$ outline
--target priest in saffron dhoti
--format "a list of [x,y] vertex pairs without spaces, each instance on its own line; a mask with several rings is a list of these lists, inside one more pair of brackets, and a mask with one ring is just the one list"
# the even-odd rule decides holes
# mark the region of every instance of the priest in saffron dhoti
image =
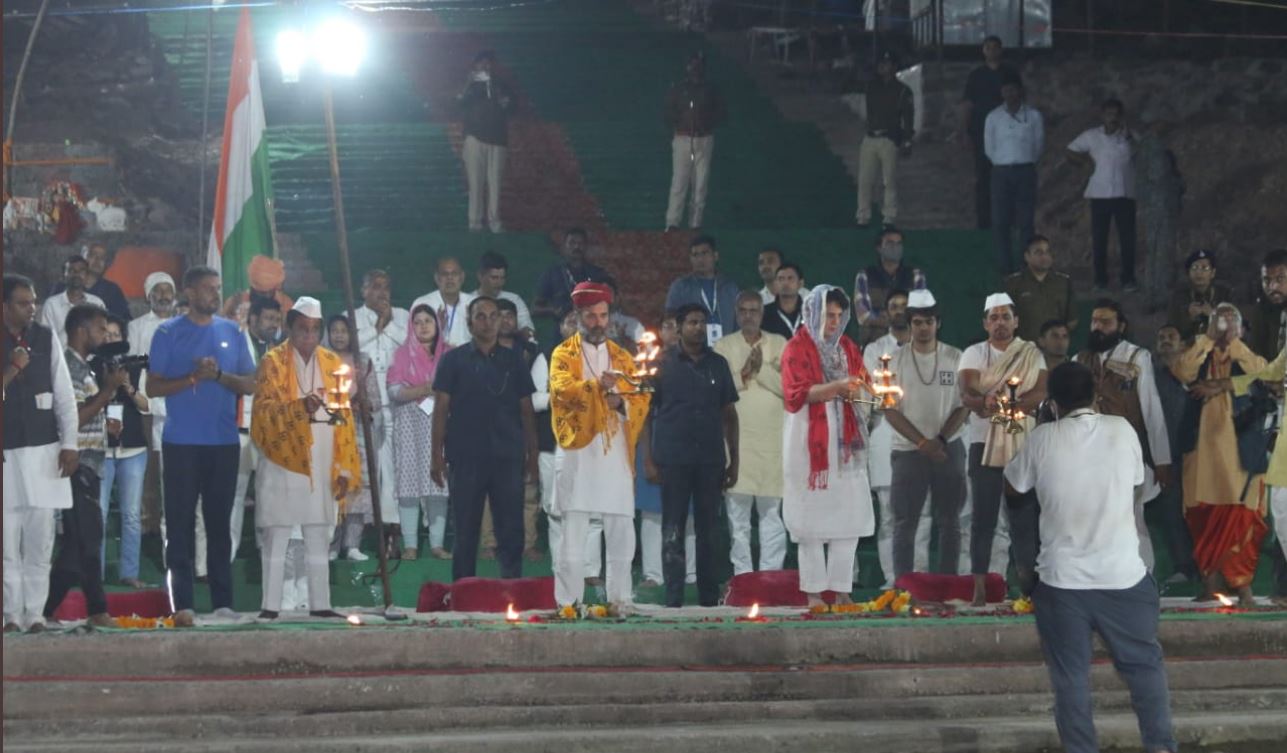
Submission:
[[783,449],[783,518],[787,530],[798,545],[800,589],[807,595],[810,608],[823,604],[822,591],[833,591],[839,604],[850,603],[854,562],[859,538],[875,533],[875,520],[866,465],[865,411],[853,399],[866,395],[863,385],[871,383],[858,346],[843,334],[850,317],[850,301],[840,289],[826,284],[814,287],[803,304],[802,324],[782,354],[782,383],[786,409]]
[[[286,316],[287,341],[267,352],[260,363],[251,426],[252,438],[263,454],[256,476],[256,524],[262,531],[263,595],[260,619],[277,619],[281,608],[286,552],[294,530],[300,530],[304,541],[310,615],[316,617],[342,617],[331,609],[329,587],[329,544],[344,498],[360,481],[361,472],[353,415],[347,406],[348,389],[341,356],[320,346],[323,324],[320,302],[301,296]],[[328,404],[341,421],[332,424]]]
[[555,559],[555,599],[561,607],[581,602],[584,592],[584,549],[592,516],[601,516],[606,544],[606,591],[608,602],[619,608],[628,607],[632,600],[631,568],[635,550],[634,509],[634,450],[648,412],[650,396],[630,389],[619,377],[635,370],[632,354],[607,338],[612,297],[611,287],[597,283],[584,282],[575,286],[571,295],[578,319],[578,332],[559,345],[552,354],[549,391],[553,428],[558,447],[555,458],[556,480],[555,504],[562,519],[561,551]]

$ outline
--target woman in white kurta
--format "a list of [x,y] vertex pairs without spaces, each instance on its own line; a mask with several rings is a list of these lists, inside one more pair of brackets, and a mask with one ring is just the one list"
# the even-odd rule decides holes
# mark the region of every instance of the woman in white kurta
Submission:
[[842,334],[850,316],[848,297],[838,288],[822,284],[814,288],[804,302],[801,327],[788,344],[782,356],[783,391],[787,409],[783,448],[784,489],[783,516],[788,533],[797,542],[801,590],[808,595],[810,606],[822,603],[822,591],[835,591],[837,603],[849,603],[854,562],[858,540],[875,532],[875,523],[866,468],[864,418],[858,406],[846,399],[858,396],[861,384],[869,381],[858,346]]

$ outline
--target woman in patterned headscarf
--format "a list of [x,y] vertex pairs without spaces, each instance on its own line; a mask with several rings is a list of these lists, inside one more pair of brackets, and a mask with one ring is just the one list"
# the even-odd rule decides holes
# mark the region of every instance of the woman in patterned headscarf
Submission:
[[858,346],[843,333],[851,315],[848,297],[838,288],[821,284],[811,291],[803,304],[802,325],[785,348],[782,358],[783,390],[787,412],[783,447],[784,477],[783,519],[798,548],[800,587],[808,596],[810,607],[823,604],[822,591],[834,591],[837,603],[849,603],[858,538],[874,534],[875,524],[865,460],[864,415],[853,401],[870,381]]

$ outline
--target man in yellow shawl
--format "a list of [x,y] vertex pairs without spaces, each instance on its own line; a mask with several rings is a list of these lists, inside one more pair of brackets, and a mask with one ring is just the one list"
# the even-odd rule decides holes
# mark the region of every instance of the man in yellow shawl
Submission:
[[628,351],[606,338],[613,292],[607,285],[589,282],[577,284],[570,295],[578,313],[578,331],[553,350],[549,388],[553,428],[558,445],[555,458],[555,505],[564,525],[560,551],[555,557],[555,598],[561,607],[581,602],[584,592],[584,549],[592,516],[602,516],[606,545],[606,591],[608,602],[619,610],[629,607],[632,599],[631,565],[635,554],[634,505],[634,468],[635,446],[645,422],[650,396],[636,392],[624,394],[619,390],[620,375],[634,372],[634,360]]
[[360,464],[352,413],[346,406],[336,412],[342,422],[333,424],[327,406],[337,402],[347,406],[348,388],[340,383],[352,378],[339,355],[319,345],[323,323],[320,303],[315,298],[301,297],[286,316],[287,341],[267,352],[259,365],[250,434],[263,455],[256,476],[256,524],[262,531],[263,591],[260,619],[275,620],[280,613],[287,548],[295,528],[301,529],[304,542],[310,616],[330,618],[343,617],[331,609],[329,587],[329,545],[343,499],[360,481]]
[[[1251,585],[1258,565],[1261,544],[1269,529],[1266,522],[1267,502],[1263,462],[1265,448],[1252,445],[1251,458],[1243,440],[1262,432],[1264,414],[1239,420],[1234,396],[1245,396],[1252,381],[1281,379],[1281,371],[1271,370],[1265,359],[1251,351],[1241,338],[1242,318],[1237,308],[1230,303],[1217,304],[1206,333],[1197,336],[1193,345],[1171,366],[1174,374],[1202,403],[1188,414],[1182,428],[1182,485],[1185,517],[1194,542],[1194,559],[1203,577],[1204,591],[1198,599],[1214,599],[1214,593],[1228,588],[1238,591],[1241,607],[1255,606]],[[1282,479],[1281,469],[1274,476]]]

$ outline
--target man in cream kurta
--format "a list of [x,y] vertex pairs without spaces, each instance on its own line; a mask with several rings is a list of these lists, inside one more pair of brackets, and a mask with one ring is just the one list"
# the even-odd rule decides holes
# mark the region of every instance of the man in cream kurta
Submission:
[[735,575],[755,570],[750,541],[752,507],[759,513],[760,570],[781,570],[786,552],[786,533],[780,514],[782,491],[782,437],[785,408],[782,396],[781,356],[787,342],[782,336],[762,331],[763,304],[759,293],[745,291],[738,296],[736,309],[739,331],[718,341],[713,349],[728,362],[731,375],[738,389],[739,449],[742,461],[737,483],[725,493],[732,542],[730,553]]
[[338,501],[359,482],[359,463],[351,411],[343,410],[344,424],[331,425],[325,405],[336,398],[339,379],[335,374],[342,362],[338,355],[319,346],[323,321],[320,304],[314,298],[300,297],[286,318],[287,342],[268,352],[260,363],[251,432],[263,455],[256,475],[257,525],[263,532],[263,597],[261,619],[276,619],[281,609],[287,549],[295,528],[299,526],[304,540],[310,614],[317,617],[340,617],[330,607],[328,550],[338,515]]
[[606,338],[612,289],[597,283],[580,283],[572,292],[573,305],[577,307],[580,331],[554,349],[552,360],[550,388],[552,418],[558,447],[555,458],[556,480],[555,504],[562,519],[561,553],[556,559],[555,597],[560,607],[581,602],[584,591],[584,549],[592,516],[601,516],[606,543],[606,592],[609,603],[620,609],[632,602],[631,566],[635,550],[634,511],[634,449],[649,402],[647,394],[621,395],[617,388],[620,373],[630,373],[634,361],[628,352]]

